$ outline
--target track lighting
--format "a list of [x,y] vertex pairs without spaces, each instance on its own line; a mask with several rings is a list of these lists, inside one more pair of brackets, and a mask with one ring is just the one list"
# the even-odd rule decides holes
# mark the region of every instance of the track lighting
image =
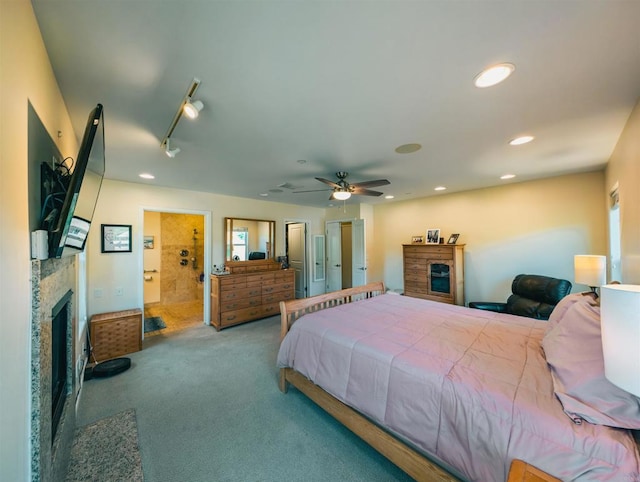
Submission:
[[164,148],[166,153],[170,157],[174,157],[181,150],[179,149],[169,150],[169,140],[183,114],[192,119],[197,118],[200,111],[204,106],[203,102],[197,100],[193,101],[192,98],[196,91],[200,83],[200,79],[194,78],[180,104],[167,132],[161,142],[161,148]]
[[165,152],[168,157],[173,158],[180,152],[180,148],[175,148],[171,149],[170,146],[170,138],[167,138],[165,144]]
[[187,99],[183,108],[183,111],[186,116],[191,119],[196,119],[204,106],[202,102],[198,100],[193,101],[189,98]]

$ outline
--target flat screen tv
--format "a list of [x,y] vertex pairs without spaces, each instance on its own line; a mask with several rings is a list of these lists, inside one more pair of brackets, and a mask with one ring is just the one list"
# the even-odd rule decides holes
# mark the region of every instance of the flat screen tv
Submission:
[[52,183],[66,188],[63,201],[60,207],[53,210],[56,220],[48,227],[49,253],[50,258],[59,258],[83,252],[87,240],[90,227],[105,170],[105,155],[103,109],[102,104],[97,104],[88,117],[84,133],[77,157],[73,165],[73,170],[66,168],[53,170],[54,176],[59,178]]

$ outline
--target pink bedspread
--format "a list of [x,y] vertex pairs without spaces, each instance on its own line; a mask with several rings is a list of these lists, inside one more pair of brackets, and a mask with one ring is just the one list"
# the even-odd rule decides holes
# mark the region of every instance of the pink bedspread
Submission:
[[297,321],[282,343],[278,357],[278,367],[292,367],[334,396],[410,442],[427,454],[449,465],[469,479],[484,482],[505,480],[512,458],[521,459],[563,480],[636,481],[640,462],[637,449],[630,432],[586,423],[579,425],[570,420],[555,397],[551,378],[541,346],[546,322],[401,296],[383,295],[306,315]]

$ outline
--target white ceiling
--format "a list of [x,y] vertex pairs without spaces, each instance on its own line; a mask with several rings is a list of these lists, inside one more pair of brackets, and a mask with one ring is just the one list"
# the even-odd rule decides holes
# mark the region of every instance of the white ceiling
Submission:
[[[444,185],[451,192],[603,168],[640,93],[640,1],[485,0],[465,1],[270,1],[32,0],[53,68],[79,139],[90,111],[97,102],[104,104],[108,178],[319,207],[328,206],[328,192],[295,194],[289,189],[271,193],[285,182],[302,190],[327,188],[313,177],[335,178],[335,171],[349,171],[351,182],[385,178],[392,183],[376,189],[399,200],[435,195],[434,187]],[[181,119],[172,137],[172,144],[182,150],[173,160],[159,146],[194,76],[202,81],[195,97],[206,104],[197,121]],[[484,89],[474,88],[473,79],[483,68],[499,62],[514,62],[517,71],[501,85]],[[537,136],[531,144],[510,147],[507,140],[525,133]],[[406,143],[420,143],[424,148],[413,154],[397,154],[394,148]],[[347,202],[393,202],[381,198],[355,196]],[[155,174],[155,181],[143,181],[137,176],[144,171]],[[507,172],[518,176],[509,182],[498,179]]]

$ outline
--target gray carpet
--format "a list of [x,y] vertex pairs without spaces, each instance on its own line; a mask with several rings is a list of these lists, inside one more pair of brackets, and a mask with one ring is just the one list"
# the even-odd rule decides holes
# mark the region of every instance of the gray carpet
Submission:
[[162,318],[158,316],[152,317],[145,317],[144,322],[144,333],[147,333],[161,329],[166,328],[166,325]]
[[143,476],[140,453],[138,447],[138,438],[135,411],[131,409],[76,429],[70,456],[69,469],[66,480],[68,482],[105,481],[144,481]]
[[279,342],[279,317],[274,317],[218,331],[208,326],[199,326],[165,336],[146,338],[142,351],[130,354],[132,368],[114,377],[86,381],[82,390],[77,416],[78,424],[86,424],[133,407],[136,412],[140,450],[145,482],[278,481],[390,481],[411,479],[294,388],[284,395],[278,389],[276,359]]

